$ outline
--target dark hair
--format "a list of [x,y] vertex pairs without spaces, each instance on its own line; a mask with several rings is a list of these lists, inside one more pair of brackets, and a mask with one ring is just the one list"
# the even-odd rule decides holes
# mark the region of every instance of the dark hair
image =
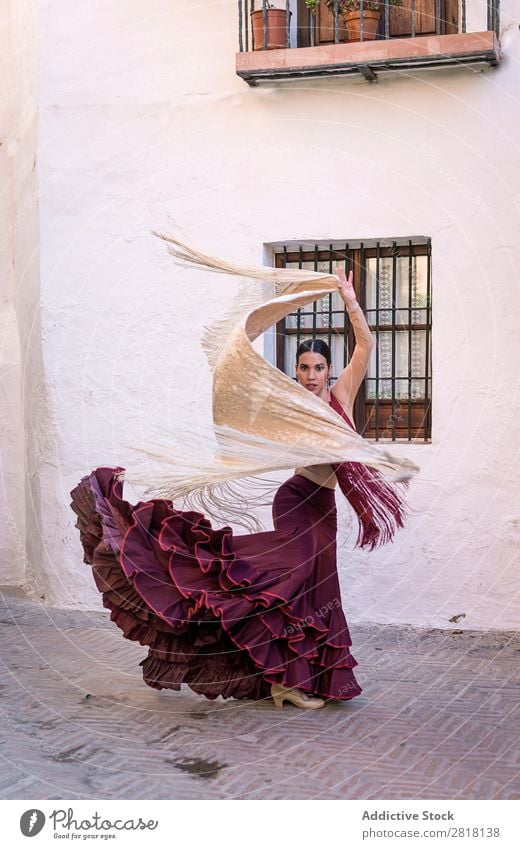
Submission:
[[296,351],[296,366],[298,366],[299,357],[303,354],[310,352],[320,354],[326,359],[328,367],[331,365],[331,354],[329,346],[326,342],[320,339],[309,339],[301,342]]

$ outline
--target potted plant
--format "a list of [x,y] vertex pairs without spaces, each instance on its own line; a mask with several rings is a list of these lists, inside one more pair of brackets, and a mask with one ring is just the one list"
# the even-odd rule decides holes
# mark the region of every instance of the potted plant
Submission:
[[[349,41],[360,41],[361,35],[361,17],[359,0],[338,0],[338,12],[344,19],[347,35]],[[373,40],[378,36],[380,11],[386,5],[382,0],[366,0],[363,4],[363,40]],[[328,9],[334,12],[335,0],[305,0],[306,6],[310,9],[311,13],[315,15],[321,2],[324,2]],[[389,5],[396,6],[402,6],[403,0],[389,0]]]
[[[287,48],[287,23],[292,13],[284,9],[274,7],[271,2],[267,2],[266,19],[266,43],[267,49]],[[261,8],[251,12],[252,38],[253,50],[260,50],[264,49],[264,31],[263,27],[264,19],[264,11],[262,6]]]

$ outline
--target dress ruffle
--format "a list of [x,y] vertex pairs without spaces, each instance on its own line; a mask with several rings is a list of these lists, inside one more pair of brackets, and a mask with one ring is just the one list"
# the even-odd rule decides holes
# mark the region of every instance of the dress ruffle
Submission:
[[348,700],[362,691],[352,672],[357,663],[350,652],[351,640],[341,603],[335,553],[336,519],[333,490],[320,487],[305,477],[294,476],[279,488],[273,504],[275,531],[235,536],[229,526],[215,529],[201,512],[176,510],[170,501],[158,499],[131,505],[122,498],[121,468],[99,468],[81,480],[71,494],[86,563],[90,564],[105,607],[126,638],[149,647],[148,655],[141,663],[145,683],[154,688],[179,690],[182,683],[208,698],[224,697],[259,699],[268,697],[273,682],[329,698]]

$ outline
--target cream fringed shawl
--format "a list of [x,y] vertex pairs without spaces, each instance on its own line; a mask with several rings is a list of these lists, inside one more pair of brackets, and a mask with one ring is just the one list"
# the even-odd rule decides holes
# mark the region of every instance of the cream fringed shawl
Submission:
[[180,499],[194,509],[198,508],[218,519],[234,517],[237,523],[250,527],[259,526],[249,511],[261,503],[260,496],[239,494],[229,482],[273,471],[324,463],[358,462],[383,472],[393,482],[406,481],[419,470],[416,465],[364,440],[325,402],[270,364],[254,350],[252,343],[267,329],[293,311],[338,290],[340,280],[334,275],[305,270],[236,265],[220,258],[206,255],[171,236],[157,234],[168,243],[169,251],[178,261],[229,274],[272,282],[275,296],[258,306],[258,296],[243,286],[226,317],[206,329],[202,342],[213,372],[213,434],[207,434],[201,426],[196,433],[178,433],[177,445],[165,445],[146,452],[161,461],[161,471],[154,474],[154,481],[133,475],[134,482],[149,484],[147,493],[175,500]]

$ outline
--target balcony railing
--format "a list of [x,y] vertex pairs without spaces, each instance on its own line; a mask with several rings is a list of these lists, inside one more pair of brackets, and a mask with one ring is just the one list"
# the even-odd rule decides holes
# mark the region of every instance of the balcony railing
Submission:
[[480,5],[464,0],[405,0],[398,6],[387,0],[379,0],[379,15],[374,28],[369,28],[362,13],[370,7],[368,0],[359,0],[359,23],[357,32],[347,28],[338,0],[332,4],[320,3],[316,15],[308,9],[304,0],[280,0],[277,9],[264,0],[239,0],[239,52],[237,56],[237,73],[250,84],[255,85],[260,81],[326,75],[361,74],[371,81],[377,80],[376,71],[399,70],[485,63],[496,66],[500,58],[499,31],[499,0],[482,0]]

